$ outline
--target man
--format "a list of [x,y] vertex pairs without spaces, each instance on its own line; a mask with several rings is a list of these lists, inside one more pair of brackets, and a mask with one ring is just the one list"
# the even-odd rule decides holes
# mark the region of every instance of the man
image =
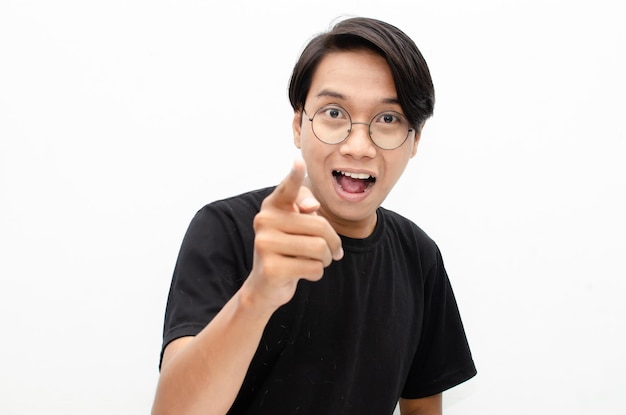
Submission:
[[152,413],[158,414],[392,414],[399,399],[401,414],[441,414],[443,391],[466,380],[476,373],[455,301],[438,248],[432,240],[412,222],[380,206],[416,152],[425,120],[433,114],[434,92],[427,65],[414,43],[396,27],[373,19],[355,18],[345,20],[308,43],[294,69],[288,94],[294,110],[293,137],[304,161],[296,161],[291,172],[278,187],[258,190],[207,205],[196,214],[186,234],[175,269],[166,312],[161,372]]

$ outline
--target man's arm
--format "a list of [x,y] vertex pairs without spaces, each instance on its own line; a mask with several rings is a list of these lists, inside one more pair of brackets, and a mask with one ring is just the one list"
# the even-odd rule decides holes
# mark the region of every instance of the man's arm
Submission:
[[159,381],[152,410],[152,414],[193,414],[197,413],[216,414],[225,414],[233,403],[255,351],[264,328],[270,316],[266,313],[256,313],[254,307],[246,303],[245,294],[238,292],[223,308],[205,329],[196,336],[179,338],[168,345],[164,352]]
[[442,415],[442,394],[440,393],[428,397],[416,399],[400,399],[399,403],[401,415]]
[[197,336],[180,338],[170,343],[164,352],[160,376],[152,411],[153,415],[170,414],[225,414],[232,405],[242,384],[249,365],[255,353],[265,327],[274,311],[293,297],[299,279],[318,280],[322,277],[324,268],[343,255],[340,238],[327,221],[315,213],[319,205],[306,188],[302,187],[306,167],[301,162],[295,164],[293,169],[287,177],[263,203],[254,221],[255,238],[253,266],[250,274],[238,292],[232,297],[215,317]]

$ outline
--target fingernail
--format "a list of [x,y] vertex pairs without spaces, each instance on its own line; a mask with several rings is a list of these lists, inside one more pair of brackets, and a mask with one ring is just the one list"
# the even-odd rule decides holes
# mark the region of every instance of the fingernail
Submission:
[[315,198],[311,197],[306,197],[299,202],[300,207],[306,209],[313,208],[319,206],[319,203]]
[[334,259],[337,260],[339,260],[343,258],[344,254],[343,248],[341,247],[340,247],[338,252]]

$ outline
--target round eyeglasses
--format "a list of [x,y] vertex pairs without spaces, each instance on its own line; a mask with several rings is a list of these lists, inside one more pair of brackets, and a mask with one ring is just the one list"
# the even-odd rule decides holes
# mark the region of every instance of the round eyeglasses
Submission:
[[343,142],[351,133],[353,124],[360,124],[367,125],[370,139],[377,146],[382,149],[391,150],[400,147],[406,140],[409,135],[414,129],[410,127],[408,122],[402,114],[394,111],[385,111],[375,115],[369,123],[361,122],[353,122],[348,112],[340,106],[332,104],[324,106],[317,110],[311,118],[303,108],[303,111],[307,118],[312,124],[312,129],[315,136],[321,141],[328,144],[337,144]]

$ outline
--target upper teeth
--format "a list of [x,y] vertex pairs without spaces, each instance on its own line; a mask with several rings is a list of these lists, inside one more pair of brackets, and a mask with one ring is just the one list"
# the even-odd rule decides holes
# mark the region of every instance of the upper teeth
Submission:
[[357,179],[368,179],[370,178],[370,174],[360,173],[342,172],[344,171],[340,172],[343,175]]

